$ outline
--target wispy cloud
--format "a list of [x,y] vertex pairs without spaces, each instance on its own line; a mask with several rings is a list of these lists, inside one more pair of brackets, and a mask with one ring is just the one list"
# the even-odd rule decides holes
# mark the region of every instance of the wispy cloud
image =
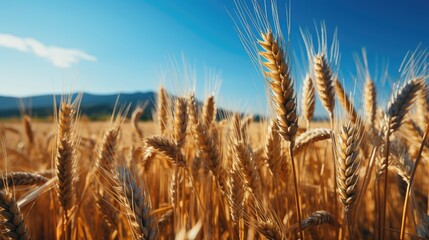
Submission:
[[14,49],[19,51],[24,52],[32,53],[39,57],[44,58],[51,62],[55,66],[61,68],[68,68],[72,65],[82,60],[89,61],[96,61],[97,58],[81,50],[77,49],[71,49],[63,48],[55,46],[47,46],[39,41],[35,39],[31,38],[21,38],[13,35],[0,33],[0,47],[4,47]]

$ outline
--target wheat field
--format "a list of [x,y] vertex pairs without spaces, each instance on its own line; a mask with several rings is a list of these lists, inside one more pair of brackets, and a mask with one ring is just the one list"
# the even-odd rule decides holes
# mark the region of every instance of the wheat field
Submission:
[[[91,122],[79,115],[79,100],[64,96],[51,122],[39,122],[24,114],[21,122],[1,122],[0,127],[0,223],[1,239],[429,239],[428,181],[429,157],[428,125],[429,107],[427,78],[429,65],[426,52],[416,52],[409,58],[397,87],[386,104],[377,101],[377,85],[367,70],[361,83],[363,104],[355,105],[355,97],[339,78],[335,63],[337,49],[334,41],[332,50],[327,46],[324,26],[316,47],[308,34],[303,33],[308,56],[308,75],[303,79],[297,79],[291,74],[293,62],[289,56],[286,41],[276,22],[272,22],[258,10],[252,15],[251,10],[239,5],[238,20],[239,33],[251,59],[258,65],[266,83],[271,115],[259,121],[244,113],[218,112],[215,95],[208,94],[201,105],[192,91],[182,94],[168,92],[162,85],[158,90],[156,111],[152,122],[143,122],[139,120],[145,109],[138,107],[134,109],[119,106],[107,122]],[[312,121],[319,100],[329,120],[320,122]],[[252,16],[259,16],[256,28],[246,28]],[[299,83],[302,91],[296,92]]]

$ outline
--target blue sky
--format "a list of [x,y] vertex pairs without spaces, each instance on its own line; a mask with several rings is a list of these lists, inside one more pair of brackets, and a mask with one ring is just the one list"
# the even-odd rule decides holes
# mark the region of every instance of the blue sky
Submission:
[[[264,82],[242,47],[233,22],[227,10],[233,11],[234,5],[231,0],[145,0],[141,1],[64,1],[0,1],[0,78],[1,84],[0,95],[23,96],[67,91],[71,89],[97,93],[129,92],[155,90],[160,86],[160,77],[172,68],[171,59],[176,59],[180,66],[184,56],[197,73],[197,94],[201,99],[208,89],[214,89],[213,85],[203,82],[208,69],[219,73],[223,82],[218,90],[219,104],[231,108],[238,108],[254,112],[264,111],[266,101]],[[389,73],[393,80],[397,78],[399,66],[407,51],[414,50],[421,42],[421,48],[429,47],[429,0],[392,1],[310,0],[291,0],[292,21],[291,40],[293,50],[299,52],[303,42],[298,28],[307,28],[314,33],[314,23],[325,20],[330,35],[337,26],[339,35],[341,56],[341,74],[345,79],[348,92],[355,89],[355,82],[350,80],[356,71],[353,56],[360,53],[362,47],[366,48],[371,71],[380,70],[384,61],[389,60]],[[164,84],[174,92],[181,93],[186,90],[185,84],[167,77]],[[285,22],[284,3],[279,0],[281,21]],[[299,69],[295,79],[299,84],[306,69]],[[297,68],[303,65],[299,62],[292,66]],[[362,83],[357,83],[356,88],[358,92]]]

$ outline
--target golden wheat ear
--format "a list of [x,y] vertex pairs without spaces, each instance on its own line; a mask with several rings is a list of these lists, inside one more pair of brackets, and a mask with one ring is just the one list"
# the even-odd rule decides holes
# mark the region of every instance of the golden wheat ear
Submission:
[[310,76],[306,76],[304,80],[302,96],[302,114],[305,119],[307,122],[307,128],[309,128],[311,120],[313,119],[315,108],[315,95],[313,81],[311,77]]
[[74,133],[75,111],[75,105],[64,102],[62,102],[60,106],[58,125],[59,125],[58,132],[58,137],[56,161],[57,176],[58,180],[57,182],[58,196],[59,200],[64,211],[66,221],[70,220],[72,208],[74,207],[76,196],[74,183],[75,179],[76,163],[75,155],[76,145]]
[[258,52],[265,61],[262,63],[266,69],[263,73],[269,82],[270,88],[272,92],[272,100],[274,104],[278,129],[281,136],[288,141],[293,141],[298,129],[298,121],[296,109],[296,103],[293,86],[293,82],[290,75],[290,71],[282,48],[277,41],[270,30],[266,33],[261,33],[262,40],[258,41],[263,51]]
[[157,118],[161,134],[164,134],[167,128],[167,125],[169,121],[170,101],[167,91],[161,86],[158,92],[157,97]]
[[179,149],[183,147],[185,143],[186,137],[187,122],[188,118],[187,111],[187,102],[185,98],[179,97],[176,100],[175,104],[174,117],[174,136],[176,144]]
[[126,200],[127,205],[128,203],[128,210],[126,214],[132,222],[132,226],[135,230],[139,239],[146,239],[150,240],[154,239],[158,239],[158,226],[156,218],[151,213],[152,209],[150,201],[149,196],[142,187],[142,184],[136,179],[136,175],[127,167],[120,167],[118,171],[119,180],[122,184],[121,186],[125,194]]
[[360,140],[359,126],[355,125],[350,122],[342,127],[339,133],[335,142],[337,157],[338,170],[337,171],[337,177],[338,187],[340,199],[344,206],[347,212],[351,209],[355,202],[358,196],[359,192],[359,172],[360,162],[358,156]]
[[178,147],[177,146],[175,141],[169,139],[164,137],[155,136],[153,137],[147,138],[146,141],[147,145],[151,147],[157,151],[165,156],[170,162],[179,166],[184,167],[186,166],[185,158]]
[[329,114],[333,114],[335,106],[335,88],[331,69],[326,58],[325,54],[321,54],[314,56],[314,68],[315,80],[319,96],[320,96],[322,104]]
[[12,172],[4,176],[2,180],[0,180],[0,190],[2,190],[6,187],[21,186],[38,185],[46,183],[48,180],[47,178],[41,175],[35,173],[25,172]]
[[374,128],[375,120],[376,120],[377,102],[377,93],[374,82],[370,79],[372,78],[367,77],[365,82],[364,89],[364,110],[367,120],[367,122],[371,128]]
[[137,140],[139,140],[143,139],[144,135],[143,136],[143,131],[138,124],[140,119],[144,112],[144,106],[140,106],[136,107],[132,114],[132,116],[130,122],[131,123],[133,128],[139,139]]
[[416,94],[418,91],[422,89],[423,85],[423,79],[418,78],[407,81],[398,91],[397,90],[391,98],[388,104],[386,115],[387,119],[386,119],[390,133],[397,131],[402,124],[405,116],[407,114],[415,100]]
[[358,115],[355,109],[354,105],[352,101],[347,94],[343,86],[337,78],[335,81],[335,86],[338,98],[340,103],[345,110],[346,110],[348,118],[354,123],[357,121]]
[[19,208],[15,199],[12,194],[6,191],[2,190],[0,193],[0,215],[2,220],[0,225],[2,229],[2,237],[13,239],[21,239],[26,240],[31,238],[28,233],[27,228],[24,222],[23,216]]

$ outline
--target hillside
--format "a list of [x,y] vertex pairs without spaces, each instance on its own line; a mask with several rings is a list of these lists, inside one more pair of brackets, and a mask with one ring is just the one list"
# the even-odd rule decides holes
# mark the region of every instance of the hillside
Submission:
[[[156,93],[152,92],[135,92],[137,93],[123,94],[111,94],[103,95],[86,93],[82,93],[81,110],[82,115],[85,115],[92,119],[102,118],[111,114],[115,106],[116,101],[118,101],[118,106],[128,106],[130,103],[132,109],[138,104],[143,104],[147,102],[145,113],[142,117],[142,119],[151,119],[151,112],[154,110]],[[20,112],[25,106],[25,111],[26,113],[30,112],[33,117],[41,118],[45,118],[53,115],[54,104],[54,100],[57,106],[61,100],[61,95],[40,95],[38,96],[33,96],[20,98],[5,96],[0,96],[0,118],[13,118],[18,117],[22,114]],[[76,93],[72,95],[74,99],[77,95]]]

